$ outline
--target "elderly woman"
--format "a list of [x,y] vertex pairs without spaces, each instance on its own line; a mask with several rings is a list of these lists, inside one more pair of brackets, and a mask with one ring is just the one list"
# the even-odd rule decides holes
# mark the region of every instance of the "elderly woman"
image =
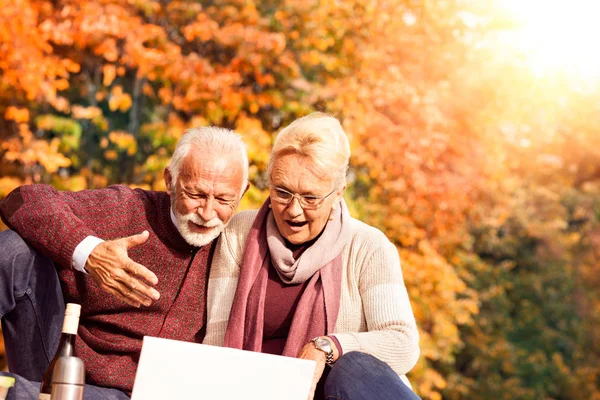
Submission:
[[343,200],[350,150],[347,138],[337,119],[319,112],[297,120],[281,131],[274,145],[268,169],[270,180],[270,196],[259,211],[247,211],[234,216],[222,235],[216,251],[209,278],[207,331],[204,343],[315,360],[317,365],[310,397],[340,399],[419,399],[409,388],[405,375],[415,364],[419,355],[418,332],[403,279],[397,250],[382,232],[351,217]]

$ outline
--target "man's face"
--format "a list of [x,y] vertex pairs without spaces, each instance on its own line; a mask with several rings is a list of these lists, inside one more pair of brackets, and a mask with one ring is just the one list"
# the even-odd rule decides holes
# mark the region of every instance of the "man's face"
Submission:
[[233,155],[225,155],[221,156],[208,154],[192,150],[183,161],[176,181],[173,180],[169,170],[165,169],[165,179],[167,191],[171,197],[172,208],[176,218],[178,230],[184,239],[193,246],[200,247],[209,243],[219,235],[233,215],[246,186],[243,180],[243,162]]

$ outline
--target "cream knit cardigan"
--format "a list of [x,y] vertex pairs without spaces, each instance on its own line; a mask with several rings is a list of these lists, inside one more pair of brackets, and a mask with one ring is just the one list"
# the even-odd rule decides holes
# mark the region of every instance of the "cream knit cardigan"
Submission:
[[[419,335],[403,278],[397,250],[381,231],[351,217],[350,221],[350,239],[343,251],[342,263],[343,267],[340,308],[333,335],[337,338],[344,353],[358,351],[370,354],[387,363],[407,383],[405,375],[417,362],[419,355]],[[257,211],[245,211],[235,215],[220,236],[210,270],[208,286],[206,335],[203,343],[222,346],[233,300],[239,276],[245,242]]]

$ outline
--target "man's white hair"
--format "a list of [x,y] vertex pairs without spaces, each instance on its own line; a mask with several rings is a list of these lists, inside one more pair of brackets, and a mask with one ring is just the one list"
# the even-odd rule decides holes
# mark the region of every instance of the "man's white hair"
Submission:
[[191,151],[196,151],[221,155],[237,154],[243,166],[243,175],[242,186],[240,190],[240,198],[244,193],[248,180],[248,159],[246,146],[240,135],[231,130],[218,127],[210,126],[206,127],[192,128],[187,130],[184,135],[177,144],[175,150],[168,167],[173,181],[176,182],[179,173],[184,160]]

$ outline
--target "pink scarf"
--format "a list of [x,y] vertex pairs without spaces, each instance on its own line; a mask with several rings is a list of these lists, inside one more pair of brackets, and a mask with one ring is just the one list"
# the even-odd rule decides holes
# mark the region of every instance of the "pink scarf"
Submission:
[[264,321],[264,309],[269,267],[273,264],[283,282],[297,284],[309,281],[300,299],[294,315],[284,349],[283,355],[295,357],[301,348],[314,337],[333,332],[340,304],[342,269],[341,251],[349,238],[348,227],[349,213],[342,200],[333,220],[328,222],[321,236],[295,261],[278,231],[269,207],[270,202],[268,198],[259,211],[250,230],[245,247],[239,280],[225,336],[225,346],[235,348],[260,352],[262,348]]

